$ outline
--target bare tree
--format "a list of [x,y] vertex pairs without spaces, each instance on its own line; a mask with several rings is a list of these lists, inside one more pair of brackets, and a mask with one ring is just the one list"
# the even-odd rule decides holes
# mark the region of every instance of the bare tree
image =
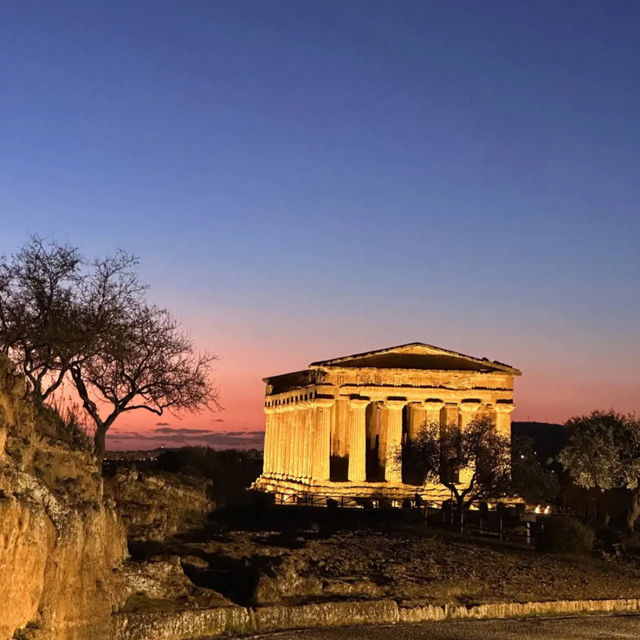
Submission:
[[59,388],[68,369],[68,362],[78,354],[81,339],[77,332],[79,326],[77,320],[79,285],[82,258],[75,247],[47,243],[34,236],[19,252],[8,259],[3,257],[0,262],[0,349],[20,366],[29,384],[35,400],[41,403]]
[[141,409],[160,415],[166,410],[196,410],[212,404],[217,406],[217,392],[209,380],[209,368],[215,356],[195,351],[192,341],[181,331],[178,323],[166,310],[144,304],[128,308],[112,322],[104,343],[98,352],[71,367],[71,375],[84,407],[95,424],[95,453],[100,457],[104,455],[106,433],[121,413]]
[[212,404],[217,406],[217,392],[209,380],[209,368],[215,356],[197,353],[192,342],[180,329],[179,323],[165,310],[148,304],[145,298],[146,286],[141,283],[136,272],[137,258],[124,252],[89,261],[83,258],[77,248],[33,238],[16,255],[0,261],[0,349],[23,369],[37,403],[49,401],[68,376],[79,396],[85,410],[95,425],[95,453],[100,458],[104,455],[106,432],[121,413],[142,408],[160,415],[166,409],[193,411]]

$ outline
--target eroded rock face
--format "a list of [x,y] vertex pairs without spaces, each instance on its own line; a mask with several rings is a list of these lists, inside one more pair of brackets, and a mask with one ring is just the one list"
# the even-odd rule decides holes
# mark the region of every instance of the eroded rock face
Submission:
[[105,493],[115,501],[119,513],[124,521],[129,539],[136,541],[161,541],[184,529],[214,509],[214,503],[208,498],[206,482],[174,474],[144,471],[140,471],[134,468],[118,468],[114,475],[105,479]]
[[259,575],[254,593],[253,599],[256,604],[276,603],[288,598],[301,597],[307,598],[321,595],[323,590],[323,583],[318,577],[310,575],[305,576],[300,574],[299,562],[292,558],[285,558],[270,567]]
[[133,595],[141,595],[151,599],[168,599],[181,597],[190,594],[192,585],[185,576],[181,566],[180,559],[176,556],[168,556],[163,558],[155,558],[151,561],[141,562],[133,562],[125,564],[124,571],[127,598]]
[[104,501],[101,475],[95,460],[89,453],[73,445],[53,416],[44,411],[37,412],[26,398],[24,382],[3,358],[0,362],[0,577],[0,640],[11,638],[16,630],[28,627],[28,635],[45,640],[78,640],[108,638],[110,612],[118,605],[122,592],[120,568],[126,553],[124,528],[112,505]]

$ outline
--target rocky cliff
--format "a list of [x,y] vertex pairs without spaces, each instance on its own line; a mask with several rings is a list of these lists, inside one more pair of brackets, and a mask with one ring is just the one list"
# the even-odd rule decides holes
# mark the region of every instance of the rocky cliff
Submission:
[[35,638],[45,640],[97,640],[108,637],[109,619],[121,596],[121,566],[127,552],[124,528],[111,502],[104,500],[101,474],[94,458],[77,440],[54,412],[44,409],[37,410],[27,397],[23,380],[3,357],[0,361],[0,604],[0,640],[14,638]]

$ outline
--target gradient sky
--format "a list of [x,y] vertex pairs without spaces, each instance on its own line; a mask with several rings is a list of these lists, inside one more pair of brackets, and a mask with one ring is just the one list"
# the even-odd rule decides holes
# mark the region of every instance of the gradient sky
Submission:
[[225,411],[181,418],[125,415],[117,426],[124,443],[147,429],[154,447],[166,433],[151,429],[261,430],[263,376],[302,368],[312,361],[416,340],[510,363],[524,372],[517,381],[515,418],[560,421],[595,408],[640,409],[640,3],[632,1],[520,2],[299,1],[181,1],[37,2],[23,0],[0,4],[0,254],[13,252],[31,232],[79,245],[87,254],[106,254],[119,247],[140,255],[142,277],[152,285],[151,298],[180,316],[198,344],[220,355],[215,374]]

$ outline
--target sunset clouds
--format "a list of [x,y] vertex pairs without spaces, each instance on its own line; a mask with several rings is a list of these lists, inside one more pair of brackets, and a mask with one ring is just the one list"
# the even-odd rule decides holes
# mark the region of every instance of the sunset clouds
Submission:
[[218,449],[241,449],[262,448],[265,433],[261,430],[251,431],[218,431],[202,429],[194,429],[181,427],[177,428],[165,426],[149,430],[142,429],[131,431],[111,431],[107,437],[107,444],[109,449],[147,449],[160,447],[207,446]]

